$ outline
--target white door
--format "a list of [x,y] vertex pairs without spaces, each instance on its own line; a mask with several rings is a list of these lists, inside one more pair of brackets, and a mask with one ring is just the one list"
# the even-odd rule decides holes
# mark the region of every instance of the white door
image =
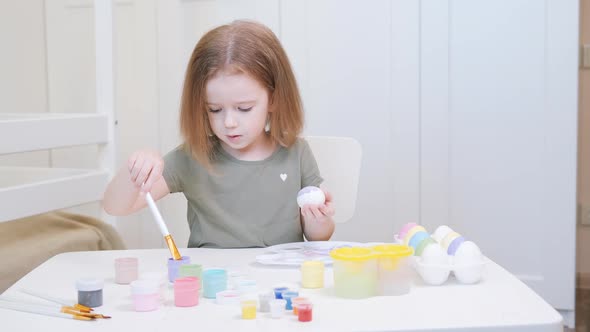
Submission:
[[421,222],[431,229],[442,223],[447,223],[480,245],[485,253],[525,282],[556,308],[574,310],[575,274],[575,240],[577,109],[577,53],[578,9],[576,1],[537,1],[533,0],[509,1],[430,1],[422,1],[421,108],[421,183],[420,188]]

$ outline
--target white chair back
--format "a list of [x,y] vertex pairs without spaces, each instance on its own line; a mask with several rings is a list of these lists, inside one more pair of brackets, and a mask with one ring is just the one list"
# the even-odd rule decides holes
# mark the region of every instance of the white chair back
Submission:
[[334,219],[335,223],[343,223],[349,221],[353,217],[356,205],[356,201],[362,154],[362,149],[360,144],[357,140],[347,137],[307,136],[305,138],[310,146],[317,162],[321,175],[324,179],[323,186],[334,196],[335,214]]

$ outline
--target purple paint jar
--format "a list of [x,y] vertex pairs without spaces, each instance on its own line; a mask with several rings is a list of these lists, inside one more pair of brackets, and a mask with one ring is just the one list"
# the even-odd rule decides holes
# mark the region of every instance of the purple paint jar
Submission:
[[174,260],[173,258],[169,258],[167,263],[168,269],[168,277],[169,281],[173,283],[175,279],[179,277],[179,268],[181,265],[188,264],[191,262],[190,257],[186,256],[182,256],[180,260]]

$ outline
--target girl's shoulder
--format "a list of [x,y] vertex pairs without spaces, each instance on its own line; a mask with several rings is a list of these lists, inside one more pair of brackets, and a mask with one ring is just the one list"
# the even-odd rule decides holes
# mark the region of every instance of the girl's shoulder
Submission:
[[197,167],[201,167],[201,164],[193,157],[191,153],[188,149],[184,144],[180,144],[180,145],[173,149],[168,152],[164,157],[165,163],[169,163],[174,165],[177,167],[182,167],[190,169]]
[[298,137],[295,141],[288,149],[292,149],[292,150],[300,152],[303,151],[310,149],[308,141],[303,137]]
[[290,147],[286,148],[289,154],[295,155],[299,158],[306,158],[310,155],[314,155],[307,140],[303,137],[298,137],[296,140]]

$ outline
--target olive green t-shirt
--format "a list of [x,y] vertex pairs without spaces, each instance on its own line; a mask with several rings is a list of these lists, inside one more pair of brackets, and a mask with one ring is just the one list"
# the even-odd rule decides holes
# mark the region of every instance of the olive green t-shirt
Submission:
[[279,146],[273,154],[264,160],[256,161],[246,161],[238,160],[219,147],[215,159],[212,163],[214,173],[210,172],[189,155],[181,146],[165,155],[163,176],[171,192],[183,192],[188,201],[187,217],[190,230],[189,247],[217,247],[224,248],[263,247],[283,243],[302,241],[303,235],[300,220],[300,211],[296,201],[298,191],[305,186],[319,186],[323,181],[316,162],[308,143],[300,137],[290,148]]

